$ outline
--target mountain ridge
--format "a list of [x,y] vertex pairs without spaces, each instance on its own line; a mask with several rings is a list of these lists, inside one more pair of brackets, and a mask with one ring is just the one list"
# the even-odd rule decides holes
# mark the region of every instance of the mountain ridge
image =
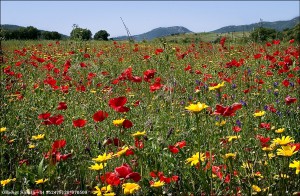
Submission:
[[218,33],[239,32],[247,31],[251,31],[255,28],[261,27],[270,28],[274,29],[278,31],[283,31],[284,29],[291,28],[298,24],[300,20],[300,16],[298,16],[290,20],[283,20],[271,22],[264,21],[250,24],[244,25],[232,25],[226,26],[209,32]]
[[[169,27],[159,27],[151,30],[145,33],[140,34],[131,36],[132,38],[133,39],[137,41],[147,40],[151,40],[157,38],[166,36],[178,34],[193,33],[193,32],[186,28],[182,26],[173,26]],[[114,40],[124,40],[128,39],[128,36],[120,36],[112,38]]]

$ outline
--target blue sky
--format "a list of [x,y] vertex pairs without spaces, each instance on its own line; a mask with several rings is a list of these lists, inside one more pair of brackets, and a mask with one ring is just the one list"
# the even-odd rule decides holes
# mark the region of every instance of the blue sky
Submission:
[[90,29],[94,35],[99,30],[105,29],[111,36],[127,35],[120,17],[124,20],[132,35],[140,34],[158,27],[179,26],[183,26],[194,32],[207,32],[229,25],[238,25],[256,23],[261,19],[264,21],[289,20],[299,15],[299,1],[1,1],[1,24],[14,24],[22,26],[33,26],[43,30],[56,31],[64,34],[69,35],[72,29],[72,24],[77,24],[81,27]]

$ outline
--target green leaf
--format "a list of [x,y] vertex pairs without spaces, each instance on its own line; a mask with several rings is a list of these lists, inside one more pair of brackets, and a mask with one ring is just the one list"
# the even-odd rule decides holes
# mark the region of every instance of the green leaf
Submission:
[[39,164],[38,169],[38,175],[41,179],[43,176],[43,167],[44,157]]

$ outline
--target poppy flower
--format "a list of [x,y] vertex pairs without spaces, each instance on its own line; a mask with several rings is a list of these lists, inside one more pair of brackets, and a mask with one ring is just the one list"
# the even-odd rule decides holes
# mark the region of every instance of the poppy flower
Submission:
[[127,112],[131,109],[130,108],[123,106],[126,104],[127,100],[127,98],[125,97],[116,97],[118,98],[113,98],[109,100],[109,106],[117,112]]
[[90,55],[86,53],[84,54],[84,58],[90,58]]
[[282,82],[282,84],[286,87],[290,86],[288,85],[290,84],[288,79],[284,79]]
[[39,119],[47,119],[52,115],[49,113],[43,113],[39,115],[38,118]]
[[128,164],[124,163],[122,166],[118,167],[115,168],[115,172],[119,178],[127,179],[131,179],[135,181],[136,182],[138,182],[141,178],[140,174],[136,172],[133,172],[131,168]]
[[76,127],[84,127],[85,126],[87,121],[83,119],[76,119],[78,120],[73,120],[73,126]]
[[285,99],[286,106],[287,105],[289,105],[297,101],[297,99],[289,96],[288,95]]
[[57,108],[57,110],[63,110],[67,109],[67,104],[64,102],[60,102]]
[[156,73],[156,70],[152,69],[148,69],[150,70],[147,70],[143,73],[144,77],[144,81],[149,82],[150,82],[150,79],[154,78],[154,74]]
[[101,176],[101,181],[113,186],[117,186],[121,183],[120,179],[115,172],[109,172],[105,173],[105,174]]
[[241,131],[242,129],[238,126],[234,126],[233,129],[233,131],[237,133]]
[[46,119],[45,120],[43,123],[45,125],[59,125],[63,123],[64,119],[64,118],[63,116],[59,114],[60,115],[57,115],[50,117]]
[[108,117],[108,113],[104,111],[100,111],[102,110],[98,111],[95,113],[94,112],[93,118],[95,122],[100,122],[104,120]]
[[271,128],[271,127],[270,123],[260,123],[260,128],[264,128],[268,130],[272,129]]
[[53,142],[52,146],[52,150],[54,150],[65,147],[66,143],[66,140],[64,139],[60,140],[57,140]]
[[172,152],[174,154],[175,154],[179,153],[179,149],[172,145],[168,145],[170,146],[168,147],[171,153]]
[[225,107],[221,105],[217,104],[216,107],[216,109],[214,113],[212,113],[216,115],[229,116],[234,116],[236,111],[242,108],[242,104],[240,103],[235,103],[230,106]]
[[157,50],[156,48],[155,54],[157,55],[163,52],[164,50],[162,48],[158,48]]

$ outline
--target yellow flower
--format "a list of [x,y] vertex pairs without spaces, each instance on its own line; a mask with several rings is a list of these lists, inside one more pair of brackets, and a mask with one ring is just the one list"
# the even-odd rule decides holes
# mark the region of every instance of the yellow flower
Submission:
[[199,102],[196,104],[191,104],[187,107],[184,108],[191,112],[195,113],[199,113],[200,112],[204,109],[208,107],[204,102],[203,104]]
[[4,132],[8,129],[5,127],[1,127],[0,129],[0,133]]
[[265,151],[272,151],[274,149],[274,145],[270,145],[270,146],[263,147],[262,150]]
[[112,156],[118,156],[119,157],[124,154],[126,153],[126,152],[129,148],[127,146],[123,146],[122,149]]
[[102,196],[102,193],[98,186],[93,187],[97,190],[93,191],[93,194],[96,194],[98,196]]
[[286,174],[281,174],[277,175],[273,175],[275,176],[272,178],[277,179],[281,178],[286,179],[290,177]]
[[134,183],[124,183],[122,186],[125,195],[130,194],[132,194],[139,190],[141,188],[138,184]]
[[223,83],[219,83],[218,85],[211,87],[209,87],[209,90],[215,90],[220,89],[220,88],[225,86],[225,82],[221,82]]
[[215,125],[218,126],[222,126],[226,124],[226,120],[222,120],[221,122],[216,122]]
[[300,170],[300,161],[298,161],[294,160],[292,164],[291,162],[289,165],[290,168],[296,168],[296,174],[299,174]]
[[103,162],[108,160],[112,158],[111,154],[108,154],[104,153],[103,155],[99,155],[97,158],[93,158],[92,160],[98,162]]
[[158,182],[153,182],[155,183],[151,184],[151,187],[160,187],[164,185],[165,183],[162,181],[156,181]]
[[261,192],[261,188],[256,185],[252,185],[252,189],[256,192]]
[[44,183],[48,181],[48,178],[44,179],[40,179],[35,181],[36,184],[40,184]]
[[264,115],[265,115],[265,111],[258,111],[260,112],[256,112],[252,115],[254,115],[254,117],[260,117]]
[[276,145],[285,145],[295,141],[292,137],[288,136],[282,136],[282,138],[279,138],[273,139],[272,143]]
[[277,149],[277,155],[282,156],[289,157],[298,152],[296,150],[295,152],[296,146],[290,147],[292,146],[286,145],[288,146],[281,146],[281,149]]
[[227,137],[229,142],[230,142],[235,139],[239,139],[241,137],[239,136],[227,136],[226,139]]
[[126,119],[116,119],[118,120],[113,120],[113,124],[116,126],[121,126],[125,120]]
[[270,159],[271,159],[275,157],[276,156],[272,153],[268,153],[269,160]]
[[101,188],[101,191],[104,192],[108,193],[109,192],[113,192],[112,186],[110,185],[106,186],[105,186]]
[[35,148],[35,145],[31,144],[29,144],[28,148],[32,149]]
[[253,175],[256,177],[260,178],[264,178],[264,176],[259,172],[257,172]]
[[229,158],[233,158],[233,160],[236,156],[236,153],[227,153],[226,155],[225,153],[225,158],[228,159]]
[[196,154],[195,154],[191,157],[187,159],[186,160],[186,164],[190,163],[192,165],[190,166],[196,165],[201,161],[202,163],[205,159],[205,157],[204,153],[197,152]]
[[89,169],[98,171],[103,169],[106,165],[107,164],[101,164],[103,163],[99,164],[95,163],[95,164],[90,166]]
[[96,194],[98,196],[113,196],[117,195],[113,192],[111,185],[107,185],[109,186],[105,186],[100,189],[98,186],[93,187],[97,190],[93,191],[93,194]]
[[252,163],[244,162],[243,162],[241,167],[245,169],[252,169],[253,168],[253,164]]
[[285,130],[285,128],[282,128],[275,130],[275,133],[283,133]]
[[1,184],[3,187],[12,181],[16,181],[16,178],[10,179],[10,178],[5,180],[1,180]]
[[137,133],[131,134],[133,137],[143,136],[146,135],[146,131],[141,132],[139,131],[135,132]]
[[32,136],[31,140],[39,140],[44,139],[45,134],[38,134],[40,135]]

